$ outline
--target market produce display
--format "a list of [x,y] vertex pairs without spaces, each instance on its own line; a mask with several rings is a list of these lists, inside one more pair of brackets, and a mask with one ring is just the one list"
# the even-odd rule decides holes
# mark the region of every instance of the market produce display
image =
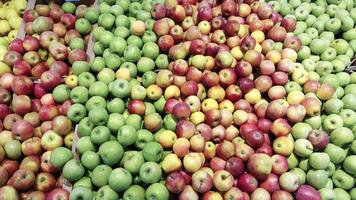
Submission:
[[[26,1],[12,0],[0,5],[0,134],[0,200],[14,199],[127,200],[166,200],[170,199],[189,200],[261,200],[356,200],[356,74],[351,66],[356,50],[356,2],[352,0],[281,0],[269,1],[201,0],[100,0],[91,6],[69,3],[37,3],[33,9],[26,9]],[[24,38],[17,38],[17,30],[23,22]]]

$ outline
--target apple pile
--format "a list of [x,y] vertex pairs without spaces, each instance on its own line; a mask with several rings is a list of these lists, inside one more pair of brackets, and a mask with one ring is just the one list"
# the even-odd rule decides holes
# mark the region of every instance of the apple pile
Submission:
[[1,69],[0,78],[1,87],[0,92],[1,99],[0,104],[0,160],[1,164],[0,199],[17,199],[21,197],[25,199],[56,199],[60,197],[69,197],[69,192],[61,188],[64,180],[60,175],[59,170],[49,162],[51,153],[55,148],[63,146],[71,149],[74,135],[72,123],[67,116],[67,111],[72,103],[63,96],[63,91],[69,90],[69,86],[62,84],[64,76],[68,76],[65,81],[71,83],[72,79],[68,79],[70,71],[69,66],[76,61],[87,60],[85,49],[85,38],[91,29],[91,24],[83,18],[86,7],[77,7],[71,3],[65,3],[61,8],[58,4],[42,5],[36,5],[35,10],[24,10],[24,18],[27,34],[23,40],[17,38],[10,43],[9,50],[5,55],[3,62],[6,67]]
[[[11,1],[4,2],[0,1],[0,61],[3,59],[3,57],[7,51],[9,43],[17,37],[19,28],[20,28],[22,22],[22,18],[21,17],[27,5],[27,1],[25,0],[9,0]],[[2,63],[0,62],[0,68],[1,68]]]
[[[117,4],[103,1],[99,6],[98,26],[93,31],[93,36],[95,40],[93,50],[95,57],[92,62],[77,61],[72,64],[73,77],[77,77],[77,84],[71,84],[70,90],[62,90],[61,97],[65,97],[73,103],[68,109],[67,116],[72,122],[77,124],[77,136],[76,149],[78,157],[72,155],[71,150],[61,147],[56,148],[51,155],[50,162],[62,171],[63,177],[72,183],[73,187],[70,195],[70,199],[117,199],[121,196],[125,199],[169,199],[169,192],[165,185],[159,182],[164,178],[160,162],[166,153],[162,146],[168,143],[170,139],[175,139],[175,122],[172,116],[162,118],[158,112],[164,115],[163,109],[165,102],[162,87],[170,72],[166,70],[157,73],[153,70],[168,68],[168,56],[159,52],[159,48],[156,43],[156,36],[152,29],[154,21],[151,17],[151,1],[142,2],[118,1]],[[168,156],[175,156],[167,151]],[[162,163],[162,167],[170,163]],[[167,126],[167,130],[161,129]]]

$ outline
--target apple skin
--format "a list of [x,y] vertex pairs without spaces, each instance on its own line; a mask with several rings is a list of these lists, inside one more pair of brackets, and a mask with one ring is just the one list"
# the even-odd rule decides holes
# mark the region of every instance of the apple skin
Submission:
[[266,154],[260,153],[256,153],[252,155],[251,155],[249,159],[248,158],[247,167],[249,172],[257,178],[260,179],[265,179],[272,170],[272,162],[271,157]]
[[237,187],[240,189],[241,189],[241,191],[249,193],[253,191],[257,188],[258,184],[257,179],[253,176],[251,174],[245,173],[246,174],[242,174],[238,179]]
[[47,194],[47,199],[50,200],[55,200],[60,199],[65,200],[69,200],[69,192],[67,190],[60,188],[56,188],[54,189]]
[[319,192],[312,187],[308,185],[301,185],[298,189],[296,193],[296,199],[299,200],[308,199],[315,200],[319,200],[321,199],[320,192]]

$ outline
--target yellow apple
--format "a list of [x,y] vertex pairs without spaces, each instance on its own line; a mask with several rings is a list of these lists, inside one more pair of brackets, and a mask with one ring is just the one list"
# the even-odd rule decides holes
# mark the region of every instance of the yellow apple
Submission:
[[303,85],[307,80],[308,82],[308,77],[309,75],[307,71],[303,69],[295,69],[294,71],[293,69],[292,77],[293,81],[297,82],[298,84]]
[[7,47],[0,45],[0,60],[3,60],[4,55],[7,53]]
[[172,149],[173,151],[177,156],[182,158],[183,157],[189,153],[190,145],[190,143],[188,139],[186,138],[178,138],[175,142]]
[[6,15],[7,16],[5,16],[7,20],[9,20],[14,17],[19,17],[19,15],[17,11],[15,9],[11,8],[7,10]]
[[195,112],[190,115],[190,120],[193,124],[197,126],[198,125],[203,122],[204,122],[205,118],[205,117],[204,113],[203,113],[199,111],[197,112]]
[[211,158],[215,157],[216,153],[216,146],[212,141],[208,141],[206,142],[205,143],[205,147],[203,153],[205,157],[205,158],[209,159],[213,159]]
[[255,50],[260,53],[262,52],[262,46],[260,44],[256,43],[254,50]]
[[158,85],[152,84],[154,85],[150,85],[147,89],[146,91],[147,93],[147,97],[152,100],[158,100],[162,95],[162,90]]
[[165,99],[176,98],[178,98],[180,95],[180,89],[175,85],[171,85],[169,86],[165,89],[164,94]]
[[217,101],[211,98],[209,98],[205,99],[202,103],[202,110],[204,113],[210,110],[213,110],[218,109],[219,106],[218,105]]
[[243,110],[236,110],[233,114],[233,118],[234,124],[238,125],[242,125],[243,124],[247,121],[249,116],[247,112]]
[[203,163],[199,154],[197,153],[190,153],[183,157],[183,163],[184,167],[188,172],[193,173],[199,170],[201,167]]
[[17,36],[19,31],[17,30],[11,30],[8,34],[8,39],[10,42],[14,40]]
[[4,75],[3,74],[11,72],[11,68],[6,64],[5,63],[0,61],[0,76]]
[[222,102],[220,101],[224,100],[225,94],[225,90],[220,86],[214,86],[208,89],[208,98],[210,98],[214,99],[218,102]]
[[219,109],[226,109],[232,113],[233,111],[234,113],[234,105],[230,100],[226,99],[225,99],[219,103]]
[[294,148],[294,144],[292,140],[286,136],[280,136],[282,137],[277,137],[273,142],[273,151],[281,155],[288,156],[292,153]]
[[76,87],[77,85],[78,87],[78,77],[75,75],[70,75],[65,78],[65,83],[68,87],[72,89]]
[[267,52],[266,57],[266,59],[270,60],[275,64],[276,64],[282,59],[281,54],[279,51],[275,50],[270,50],[272,51]]
[[164,171],[164,172],[169,173],[173,171],[176,171],[181,169],[182,165],[182,163],[180,159],[176,154],[172,153],[167,155],[166,155],[161,164],[161,166]]
[[207,173],[212,177],[214,176],[214,171],[210,168],[208,167],[204,167],[199,170],[204,171]]
[[246,100],[251,104],[255,104],[259,101],[261,100],[261,95],[260,91],[255,88],[249,91],[249,92],[245,94],[245,100]]
[[177,140],[177,136],[176,135],[173,131],[169,130],[164,130],[160,135],[158,141],[161,144],[163,148],[168,148],[172,147],[176,140]]
[[235,47],[231,49],[231,53],[234,58],[239,61],[244,57],[244,54],[241,50],[239,46]]
[[16,12],[21,13],[26,9],[27,5],[27,1],[25,0],[13,0],[14,6],[14,8],[18,11]]
[[117,70],[116,73],[116,79],[120,79],[129,80],[131,79],[130,72],[128,68],[121,68]]
[[239,37],[242,38],[247,35],[249,34],[249,26],[245,24],[241,24],[243,25],[240,25],[240,28],[238,34]]
[[257,41],[255,42],[260,43],[265,40],[265,36],[263,32],[259,30],[257,30],[253,32],[252,31],[251,36]]
[[1,7],[0,10],[0,19],[6,19],[6,17],[7,9],[3,7]]
[[10,27],[13,29],[19,29],[21,25],[22,21],[22,18],[17,16],[16,16],[14,17],[13,17],[8,20],[9,22]]
[[287,102],[290,104],[300,104],[304,98],[305,97],[303,92],[301,91],[291,91],[287,96]]
[[8,34],[11,30],[11,28],[7,20],[0,20],[0,35],[3,36]]

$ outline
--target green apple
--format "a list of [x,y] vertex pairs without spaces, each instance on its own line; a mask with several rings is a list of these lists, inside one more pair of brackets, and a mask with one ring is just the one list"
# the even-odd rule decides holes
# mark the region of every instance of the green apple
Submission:
[[[104,30],[106,31],[103,31],[99,37],[99,41],[100,43],[104,48],[109,47],[109,45],[113,38],[114,38],[114,34],[110,31]],[[100,20],[100,17],[99,18]]]
[[79,86],[83,86],[87,88],[89,88],[91,84],[92,85],[95,81],[95,77],[91,73],[87,72],[83,72],[78,76],[78,80]]
[[92,7],[88,7],[85,12],[84,14],[84,18],[86,18],[89,22],[93,24],[96,23],[99,17],[99,13],[98,9],[96,9]]
[[111,6],[105,2],[103,2],[99,4],[99,9],[100,13],[110,13]]
[[157,74],[155,72],[151,71],[148,71],[144,73],[142,77],[142,85],[147,88],[149,86],[155,83]]
[[63,3],[63,4],[61,8],[62,8],[62,10],[66,13],[70,13],[74,14],[76,10],[76,7],[74,3],[70,2],[67,2]]
[[316,64],[315,68],[317,73],[321,76],[323,76],[329,74],[333,71],[333,66],[331,62],[327,61],[318,61]]
[[115,20],[115,23],[116,27],[122,27],[120,26],[128,28],[130,27],[130,22],[129,18],[125,15],[118,15]]
[[90,71],[90,67],[88,62],[84,61],[76,61],[72,64],[72,68],[74,75],[78,75],[77,76],[84,72],[88,72]]
[[324,152],[328,154],[330,158],[331,161],[335,164],[340,164],[346,158],[347,152],[343,149],[342,148],[330,143],[329,143],[324,150]]
[[119,79],[119,80],[114,81],[111,86],[111,93],[114,97],[123,98],[127,97],[130,92],[129,82],[126,80]]
[[[302,46],[300,50],[298,52],[297,56],[298,60],[304,60],[308,58],[309,58],[309,57],[311,53],[311,51],[309,47],[307,46]],[[307,68],[306,70],[308,71]]]
[[132,45],[128,45],[125,51],[124,52],[124,57],[126,61],[131,62],[136,62],[140,59],[141,55],[141,53],[140,49],[136,46]]
[[346,94],[342,99],[342,100],[344,104],[344,109],[350,109],[354,111],[356,110],[356,95],[350,94]]
[[347,85],[346,85],[345,89],[344,87],[345,94],[351,94],[356,95],[356,91],[352,91],[356,89],[356,84],[349,84]]
[[91,151],[85,151],[81,156],[81,162],[84,167],[89,170],[92,170],[97,167],[100,163],[100,159],[99,155],[95,152]]
[[75,103],[84,104],[88,99],[89,94],[89,90],[85,87],[81,86],[78,86],[74,88],[70,91],[70,97],[74,104]]
[[145,112],[145,116],[149,116],[148,115],[156,113],[156,108],[155,110],[154,104],[153,104],[149,102],[145,102],[146,111]]
[[135,114],[131,114],[127,116],[125,120],[125,124],[128,125],[132,126],[137,130],[141,129],[142,121],[142,119],[140,115]]
[[73,160],[69,160],[63,167],[63,172],[62,170],[63,177],[70,181],[76,181],[83,177],[84,173],[85,173],[85,169],[84,168],[81,164],[79,160],[71,159]]
[[164,97],[165,96],[161,96],[159,99],[154,102],[154,106],[156,111],[160,113],[163,113],[164,109],[164,108],[166,101]]
[[142,37],[141,37],[143,42],[146,43],[151,42],[156,43],[157,41],[157,37],[156,35],[152,30],[154,22],[154,20],[148,20],[145,22],[146,26],[146,30]]
[[308,15],[305,21],[305,23],[306,23],[308,27],[310,27],[317,21],[317,17],[314,15]]
[[280,9],[280,13],[284,16],[288,14],[294,13],[293,12],[293,7],[291,5],[287,4],[283,4]]
[[168,57],[167,55],[163,54],[159,54],[156,59],[155,62],[156,67],[160,69],[167,69],[169,64]]
[[87,19],[83,18],[79,18],[79,20],[78,18],[75,24],[75,29],[80,33],[84,35],[90,33],[92,31],[92,27],[90,23]]
[[141,166],[139,170],[139,175],[142,181],[143,182],[147,184],[152,184],[158,182],[161,178],[162,174],[162,170],[160,166],[155,162],[150,161],[143,164]]
[[119,199],[119,195],[112,189],[111,190],[110,186],[106,185],[100,188],[99,189],[96,194],[95,197],[96,200],[114,200]]
[[308,17],[310,10],[306,9],[306,7],[301,5],[302,6],[297,7],[294,12],[294,16],[296,17],[298,21],[303,21]]
[[107,123],[108,117],[108,113],[105,108],[99,107],[93,107],[89,112],[88,117],[89,121],[93,123],[95,125],[105,125]]
[[163,155],[163,149],[161,145],[159,143],[155,142],[149,142],[145,143],[143,148],[142,151],[143,156],[146,161],[149,161],[158,162],[162,159]]
[[138,185],[132,185],[124,192],[123,196],[123,200],[145,200],[145,190],[142,186]]
[[159,53],[159,48],[157,44],[153,42],[148,42],[146,43],[145,43],[142,49],[142,52],[143,56],[144,56],[151,59],[156,59],[158,57]]
[[338,80],[340,86],[343,87],[347,85],[351,82],[350,75],[348,73],[344,72],[338,72],[336,75],[336,77]]
[[107,127],[111,132],[112,133],[117,133],[120,128],[124,125],[124,118],[121,114],[117,113],[113,113],[109,114],[109,116],[108,121],[106,125]]
[[70,99],[70,93],[71,91],[68,86],[64,85],[65,84],[61,84],[57,86],[56,86],[53,91],[53,97],[56,102],[61,103]]
[[115,15],[116,16],[118,16],[124,14],[124,11],[122,7],[118,5],[115,5],[111,6],[111,13]]
[[344,190],[340,188],[335,188],[334,191],[335,195],[337,200],[339,199],[342,200],[340,199],[345,200],[350,200],[350,197],[348,193]]
[[120,98],[114,98],[108,102],[107,105],[107,109],[109,113],[117,113],[121,114],[123,113],[125,109],[125,105],[124,101]]
[[50,155],[50,163],[56,167],[60,169],[62,169],[66,162],[67,162],[73,158],[72,152],[68,149],[64,147],[56,147],[58,148],[54,149]]
[[300,138],[302,139],[297,139],[294,144],[294,153],[299,156],[304,157],[308,157],[313,151],[313,145],[306,139],[304,139]]
[[351,151],[355,154],[356,152],[356,141],[355,142],[354,140],[350,146]]
[[336,92],[335,90],[333,97],[341,99],[344,95],[344,91],[342,87],[340,87],[336,88]]
[[321,60],[326,61],[331,61],[335,59],[337,55],[337,53],[335,49],[331,47],[327,47],[320,56]]
[[310,27],[306,29],[305,32],[307,34],[311,37],[312,40],[317,38],[319,34],[318,35],[318,30],[317,29],[313,27]]
[[354,28],[352,29],[347,31],[343,33],[342,37],[346,40],[349,41],[356,39],[356,28]]
[[299,163],[299,161],[297,157],[294,153],[291,153],[287,159],[288,163],[288,169],[293,169],[297,167]]
[[80,104],[77,103],[70,106],[67,112],[67,117],[72,121],[76,123],[80,122],[87,114],[86,108],[81,104]]
[[351,200],[355,200],[356,198],[356,188],[354,188],[350,190],[349,195],[351,198]]
[[310,43],[310,48],[312,52],[312,53],[320,55],[327,47],[328,46],[328,42],[324,39],[313,39]]
[[131,90],[131,95],[130,95],[132,99],[140,100],[144,100],[146,97],[146,88],[140,85],[135,85],[137,86],[133,86]]
[[312,168],[317,169],[323,170],[327,168],[328,167],[330,162],[330,158],[328,154],[327,153],[317,152],[313,152],[309,157],[309,163]]
[[110,50],[106,51],[107,53],[106,55],[104,51],[104,53],[103,56],[105,60],[106,67],[107,67],[115,71],[116,70],[118,69],[121,64],[121,61],[120,56],[117,55],[113,53],[112,53],[108,51]]
[[135,144],[136,148],[137,148],[141,150],[143,149],[145,144],[149,142],[153,142],[154,140],[153,134],[149,131],[145,129],[141,129],[137,131],[138,137]]
[[93,61],[90,65],[91,71],[98,73],[104,69],[105,67],[105,59],[103,57],[97,56],[96,56]]
[[155,61],[150,58],[146,57],[142,57],[138,60],[137,65],[138,72],[144,73],[148,71],[153,71],[155,66]]
[[329,133],[338,128],[342,127],[343,125],[343,121],[341,117],[339,115],[335,114],[330,114],[323,120],[322,125],[324,130]]
[[300,168],[295,168],[290,171],[291,172],[297,175],[299,179],[299,184],[301,185],[305,183],[306,181],[306,173]]
[[107,30],[111,30],[112,29],[115,22],[115,16],[110,13],[104,13],[100,15],[98,19],[98,25],[103,27]]
[[323,39],[327,39],[329,42],[333,42],[335,40],[334,33],[329,31],[325,31],[321,33],[319,37]]
[[130,32],[128,28],[123,26],[119,26],[115,29],[114,34],[114,36],[120,37],[125,39],[126,38],[130,35]]
[[330,139],[331,143],[335,144],[336,145],[341,147],[345,147],[349,145],[353,142],[354,138],[354,135],[352,131],[348,128],[344,127],[340,127],[332,131],[330,135]]
[[106,185],[107,185],[109,176],[112,170],[112,168],[110,166],[101,164],[96,167],[95,168],[90,174],[91,178],[93,184],[98,187],[102,187]]
[[352,110],[348,109],[344,109],[338,114],[342,117],[344,124],[344,126],[349,128],[353,127],[356,123],[356,112]]
[[309,133],[312,129],[312,128],[309,124],[301,122],[297,122],[299,123],[294,124],[292,128],[292,134],[295,139],[297,139],[301,138],[306,139],[308,137]]
[[165,116],[163,120],[164,122],[164,128],[166,128],[166,129],[174,131],[176,129],[177,119],[173,116],[170,114],[169,114]]
[[102,56],[105,49],[104,45],[99,42],[95,42],[93,46],[93,51],[96,56]]
[[130,45],[138,47],[140,49],[142,49],[143,45],[143,42],[140,37],[139,37],[135,35],[130,35],[127,39],[127,44]]
[[332,18],[328,20],[327,20],[325,24],[325,29],[328,31],[334,32],[334,33],[340,29],[342,24],[340,19],[336,18]]
[[332,41],[330,45],[332,47],[336,50],[338,55],[343,54],[345,54],[349,46],[348,42],[343,39],[337,39],[333,41]]
[[77,149],[80,154],[82,154],[87,151],[96,151],[96,149],[89,136],[85,136],[80,138],[79,139],[77,143]]
[[94,96],[90,98],[85,104],[86,109],[90,112],[93,108],[104,108],[102,109],[106,108],[106,101],[103,97],[99,96]]
[[341,188],[347,190],[353,188],[355,181],[353,177],[342,170],[341,169],[337,169],[339,170],[336,170],[332,177],[333,182],[336,187]]
[[147,188],[145,195],[147,200],[168,200],[169,198],[169,192],[167,188],[166,188],[164,184],[160,183],[155,183],[151,185]]
[[124,150],[120,143],[116,141],[111,141],[113,140],[103,143],[99,148],[98,153],[102,160],[104,164],[111,166],[116,165],[122,159],[124,152]]
[[93,198],[93,191],[92,193],[91,189],[84,187],[77,187],[73,189],[70,194],[70,200],[92,200]]
[[334,164],[331,162],[329,162],[329,164],[327,168],[326,169],[327,173],[328,172],[329,177],[333,175],[336,169],[335,164]]
[[89,95],[92,96],[100,96],[104,98],[106,98],[107,97],[109,93],[109,89],[106,83],[105,83],[101,81],[97,81],[93,83],[89,88]]
[[315,66],[316,62],[310,58],[309,59],[309,55],[308,58],[304,59],[303,60],[301,63],[303,66],[305,70],[310,71],[315,71]]
[[110,46],[110,50],[114,53],[118,54],[119,55],[123,55],[124,52],[127,46],[127,41],[120,37],[114,37],[109,46]]
[[343,169],[350,174],[355,175],[356,173],[356,168],[354,162],[355,164],[356,159],[356,155],[351,155],[347,157],[346,157],[343,163]]
[[138,137],[137,131],[136,130],[134,126],[129,125],[125,125],[121,127],[120,128],[117,134],[117,138],[120,144],[124,146],[124,147],[129,146],[135,143]]
[[85,47],[84,40],[81,38],[77,37],[72,39],[71,38],[69,46],[72,50],[75,49],[83,49],[84,51]]
[[117,168],[112,170],[109,176],[108,183],[111,188],[115,191],[118,192],[122,192],[126,190],[131,185],[132,181],[132,176],[126,169],[122,168]]
[[141,166],[142,166],[145,161],[141,152],[135,151],[126,151],[124,154],[123,158],[121,161],[123,167],[132,174],[138,174],[139,171]]
[[97,126],[91,131],[90,136],[92,142],[96,145],[100,145],[102,144],[110,139],[111,133],[109,129],[105,126]]
[[93,186],[92,187],[91,179],[88,177],[85,176],[83,177],[74,183],[73,188],[83,187],[88,188],[92,190]]
[[342,111],[343,106],[343,102],[339,99],[335,98],[332,98],[328,100],[324,103],[324,110],[329,114],[336,114],[340,113],[341,109]]
[[303,159],[301,159],[298,166],[300,168],[304,171],[306,172],[310,170],[311,168],[309,163],[309,159],[305,158]]
[[322,199],[335,200],[336,196],[336,195],[333,190],[334,189],[328,188],[323,188],[319,190],[321,198]]
[[324,188],[327,183],[328,177],[328,175],[326,171],[322,170],[309,170],[307,173],[307,183],[317,189],[319,189]]

